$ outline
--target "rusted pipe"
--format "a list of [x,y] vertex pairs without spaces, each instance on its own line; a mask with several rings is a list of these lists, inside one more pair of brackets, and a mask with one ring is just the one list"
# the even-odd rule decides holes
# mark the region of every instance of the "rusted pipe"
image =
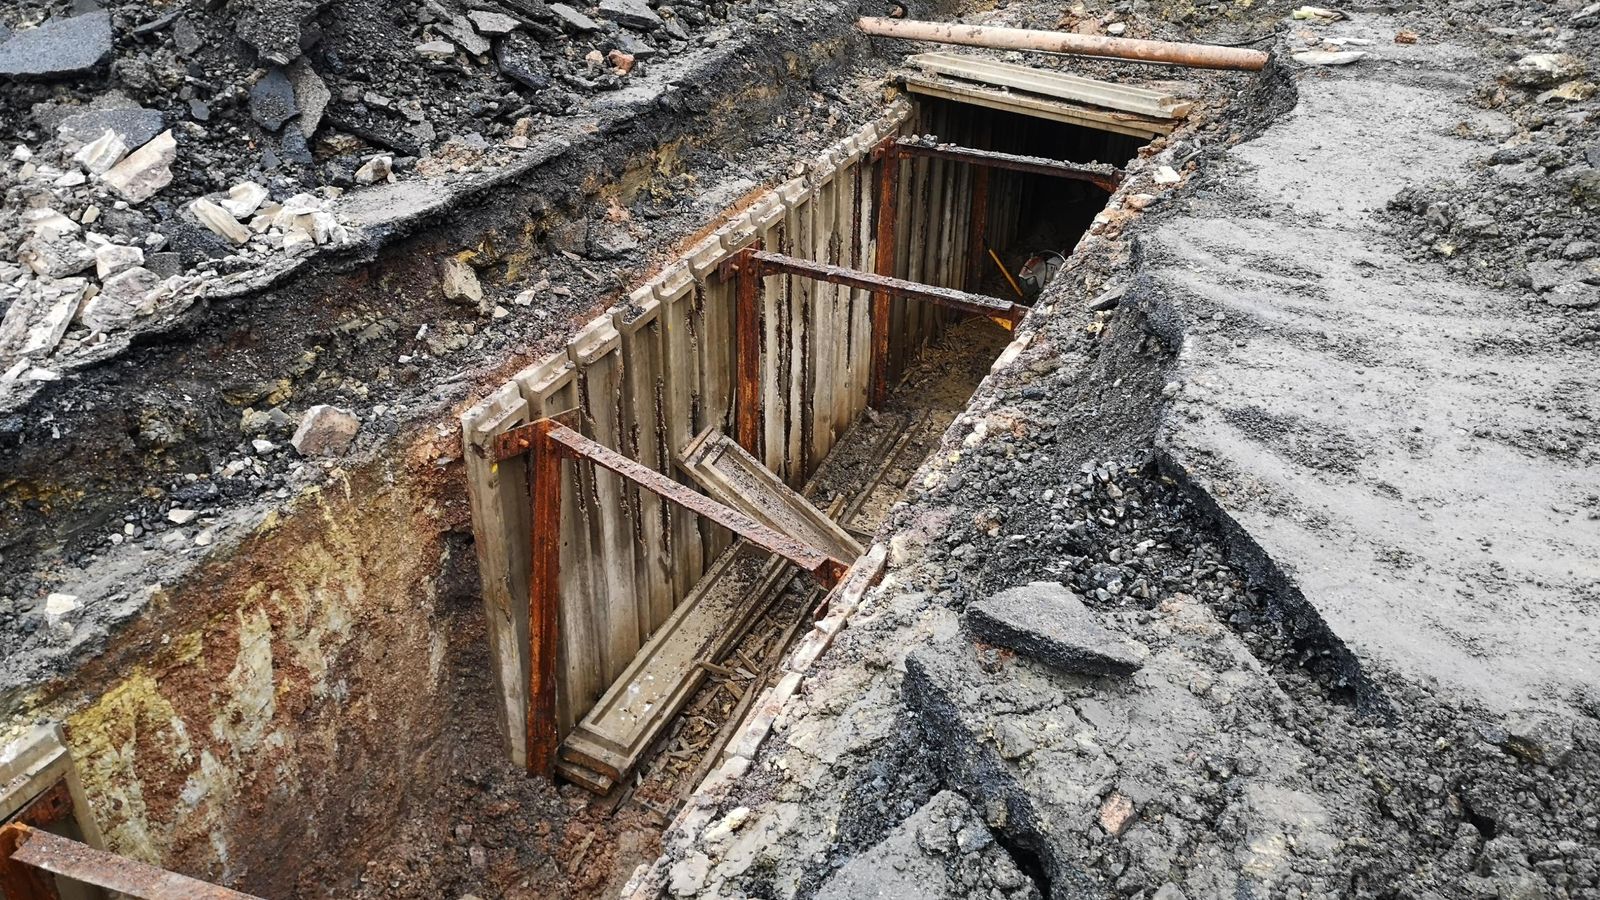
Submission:
[[895,19],[878,17],[861,17],[857,27],[867,35],[999,49],[1031,50],[1215,69],[1262,70],[1269,55],[1259,50],[1198,44],[1109,37],[1071,33]]

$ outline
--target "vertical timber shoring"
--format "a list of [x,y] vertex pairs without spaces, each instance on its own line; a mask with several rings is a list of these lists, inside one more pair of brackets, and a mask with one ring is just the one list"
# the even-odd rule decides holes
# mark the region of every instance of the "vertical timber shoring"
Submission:
[[528,408],[516,383],[508,384],[462,415],[464,459],[488,636],[497,700],[494,705],[508,755],[518,765],[526,765],[525,729],[527,688],[525,655],[529,637],[525,611],[530,569],[529,548],[530,519],[526,461],[519,458],[496,463],[492,450],[497,435],[528,421]]
[[[658,471],[671,471],[670,461],[663,467],[658,411],[660,374],[659,303],[648,286],[630,294],[630,309],[614,314],[613,324],[620,336],[625,364],[621,452]],[[641,594],[641,621],[646,637],[662,625],[673,610],[671,568],[666,537],[667,518],[660,497],[629,482],[623,486],[633,514],[636,584]]]
[[734,275],[737,297],[737,393],[735,407],[737,420],[736,439],[748,452],[760,458],[759,435],[761,423],[761,318],[760,311],[762,278],[746,266],[741,266]]
[[[623,498],[623,480],[613,472],[584,463],[587,492],[584,504],[589,512],[591,538],[597,551],[591,561],[595,569],[595,608],[601,611],[603,678],[606,685],[619,676],[642,644],[640,595],[635,586],[631,543],[633,527]],[[620,404],[625,363],[620,354],[620,336],[607,316],[588,325],[568,347],[578,375],[580,420],[579,432],[609,448],[621,444],[619,429]]]
[[[741,293],[733,283],[703,276],[753,239],[795,256],[898,275],[896,241],[904,242],[909,210],[891,196],[887,216],[879,215],[886,172],[891,193],[909,174],[907,164],[866,157],[871,146],[903,129],[910,113],[904,106],[831,150],[805,177],[787,183],[738,214],[724,229],[576,335],[565,349],[527,369],[461,417],[474,523],[497,691],[495,705],[512,759],[535,770],[546,765],[546,741],[560,741],[610,687],[612,677],[696,586],[711,554],[732,539],[720,527],[708,541],[696,517],[570,457],[556,459],[554,479],[558,525],[536,543],[532,518],[538,475],[531,480],[527,454],[496,463],[490,450],[497,435],[537,418],[579,410],[578,431],[681,483],[675,458],[702,427],[737,423],[735,392],[750,337],[741,332]],[[804,479],[866,405],[878,363],[873,351],[878,334],[887,343],[918,339],[871,326],[889,301],[864,290],[804,284],[808,279],[773,274],[756,283],[757,425],[750,450],[786,479]],[[554,613],[532,585],[535,551],[555,555],[540,577],[556,584]]]
[[[676,474],[675,455],[694,437],[694,408],[698,391],[698,356],[690,332],[689,306],[695,280],[686,266],[675,271],[656,296],[661,304],[660,319],[662,323],[664,400],[662,413],[667,454],[663,461],[669,465],[667,474]],[[702,576],[707,562],[696,517],[682,510],[671,509],[671,538],[674,567],[674,605],[681,604]]]

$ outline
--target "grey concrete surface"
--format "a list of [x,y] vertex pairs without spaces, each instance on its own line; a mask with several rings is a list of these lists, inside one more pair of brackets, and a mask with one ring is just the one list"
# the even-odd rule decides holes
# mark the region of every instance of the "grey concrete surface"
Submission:
[[1519,291],[1498,291],[1442,280],[1435,269],[1400,258],[1377,228],[1385,204],[1408,185],[1465,171],[1489,149],[1458,134],[1507,135],[1511,121],[1470,103],[1475,60],[1450,47],[1386,44],[1390,23],[1336,25],[1335,34],[1374,40],[1372,57],[1345,71],[1304,75],[1299,105],[1290,116],[1234,152],[1225,192],[1197,201],[1148,237],[1151,273],[1191,322],[1174,378],[1182,386],[1161,444],[1289,578],[1363,664],[1439,685],[1499,711],[1551,705],[1568,710],[1600,682],[1600,521],[1587,514],[1600,490],[1600,377],[1591,352],[1557,340],[1564,314]]

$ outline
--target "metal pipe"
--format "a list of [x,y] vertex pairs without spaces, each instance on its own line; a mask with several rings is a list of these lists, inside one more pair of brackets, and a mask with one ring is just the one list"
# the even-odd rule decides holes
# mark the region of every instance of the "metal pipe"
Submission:
[[1086,56],[1110,57],[1134,61],[1217,69],[1262,70],[1269,55],[1259,50],[1199,44],[1083,35],[1072,33],[870,17],[858,19],[858,28],[866,34],[894,38],[1000,49],[1044,51]]

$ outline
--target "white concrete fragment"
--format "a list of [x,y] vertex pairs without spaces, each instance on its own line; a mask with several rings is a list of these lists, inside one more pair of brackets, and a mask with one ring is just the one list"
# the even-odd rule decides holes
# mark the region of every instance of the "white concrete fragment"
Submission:
[[140,266],[144,261],[144,251],[137,246],[107,243],[96,248],[94,252],[97,277],[103,281],[113,275],[135,266]]
[[99,291],[83,305],[78,317],[81,323],[92,331],[101,333],[128,326],[144,309],[151,293],[161,285],[161,279],[157,274],[139,266],[134,266],[109,277],[103,281]]
[[74,275],[94,265],[96,256],[87,244],[68,233],[59,233],[51,229],[39,230],[24,242],[17,252],[17,260],[42,277],[56,279]]
[[178,525],[185,525],[197,518],[199,514],[196,510],[180,508],[170,509],[167,515],[168,520]]
[[240,223],[230,212],[219,205],[204,198],[199,198],[192,202],[190,209],[198,221],[215,234],[228,240],[237,246],[247,243],[252,235],[250,229]]
[[1347,65],[1353,63],[1367,55],[1365,51],[1306,51],[1298,53],[1294,53],[1292,58],[1299,64],[1307,66],[1330,66]]
[[83,277],[48,281],[36,281],[26,284],[20,296],[13,302],[0,322],[0,360],[37,357],[49,354],[59,343],[77,310],[89,283]]
[[101,178],[107,187],[128,203],[138,203],[144,201],[172,182],[171,166],[176,157],[176,143],[170,129],[139,148],[105,173]]
[[53,621],[58,621],[63,617],[80,608],[82,604],[77,596],[64,593],[51,593],[46,597],[45,610],[46,615]]
[[109,170],[123,159],[128,153],[129,149],[124,141],[113,129],[107,128],[99,138],[81,148],[72,158],[91,174],[100,175]]
[[360,167],[355,174],[355,180],[359,183],[368,185],[393,180],[392,171],[393,157],[388,155],[378,155],[369,160]]
[[254,182],[245,181],[230,188],[228,198],[218,201],[219,205],[236,219],[243,219],[255,213],[268,196],[268,192],[266,188]]
[[341,456],[348,450],[360,427],[360,420],[351,412],[331,406],[319,404],[307,410],[290,442],[302,456]]
[[476,304],[481,302],[483,297],[482,288],[474,271],[468,264],[454,258],[450,258],[445,261],[443,273],[443,293],[447,299],[470,302]]

